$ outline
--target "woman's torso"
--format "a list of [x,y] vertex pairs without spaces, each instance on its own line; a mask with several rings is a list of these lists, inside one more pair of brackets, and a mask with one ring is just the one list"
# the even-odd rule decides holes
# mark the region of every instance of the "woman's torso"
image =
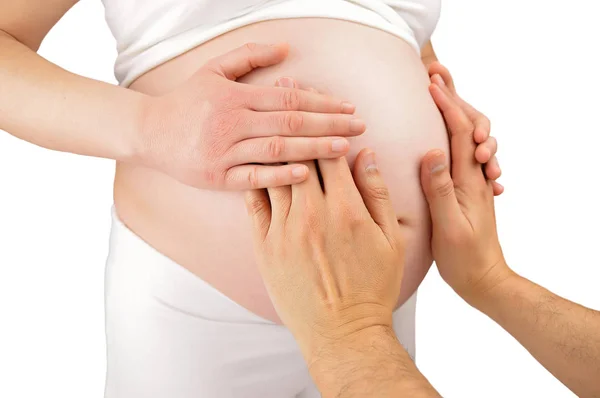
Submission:
[[[304,86],[309,86],[352,102],[357,106],[357,114],[367,122],[367,132],[362,136],[351,140],[352,146],[348,159],[352,162],[357,152],[367,146],[376,151],[381,170],[388,184],[399,220],[406,224],[407,259],[400,303],[410,297],[422,280],[432,261],[429,244],[429,217],[418,176],[420,158],[432,147],[447,148],[447,139],[443,121],[428,93],[428,77],[415,49],[401,39],[383,31],[351,22],[317,18],[266,21],[242,27],[218,37],[144,74],[131,85],[132,89],[154,95],[166,93],[183,82],[209,59],[250,41],[266,43],[284,41],[291,44],[290,55],[282,64],[253,72],[240,81],[255,85],[272,85],[278,76],[292,76]],[[187,187],[156,171],[127,164],[118,164],[115,182],[115,205],[120,218],[131,229],[149,244],[254,313],[272,320],[277,319],[255,264],[248,221],[243,202],[243,193],[218,192]]]

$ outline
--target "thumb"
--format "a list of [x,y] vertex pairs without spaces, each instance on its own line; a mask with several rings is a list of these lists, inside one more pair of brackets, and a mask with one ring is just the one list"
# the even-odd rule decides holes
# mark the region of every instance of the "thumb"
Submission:
[[207,66],[212,70],[230,80],[235,80],[257,68],[271,66],[280,63],[287,57],[289,49],[288,45],[283,43],[271,45],[248,43],[225,54],[215,58],[208,62]]
[[248,191],[245,195],[245,202],[247,210],[251,220],[253,235],[261,242],[265,239],[269,230],[271,222],[271,209],[270,202],[267,191],[264,188],[259,190],[254,190]]
[[454,186],[444,152],[440,150],[434,150],[427,153],[422,161],[421,170],[421,179],[422,187],[429,205],[431,215],[433,224],[447,225],[449,226],[458,221],[462,213],[456,197]]
[[362,197],[364,203],[372,218],[381,228],[385,232],[391,234],[394,228],[398,228],[397,218],[391,202],[388,188],[384,181],[382,176],[379,171],[377,166],[374,152],[368,149],[363,149],[358,155],[355,161],[353,176],[356,185]]

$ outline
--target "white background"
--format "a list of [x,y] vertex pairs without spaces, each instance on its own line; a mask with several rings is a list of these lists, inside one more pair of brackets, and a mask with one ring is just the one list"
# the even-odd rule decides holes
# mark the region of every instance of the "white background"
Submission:
[[[497,202],[500,237],[508,262],[517,272],[570,299],[600,310],[598,245],[600,217],[598,191],[600,133],[599,110],[600,24],[596,23],[600,8],[594,0],[507,0],[503,1],[445,0],[442,18],[433,40],[440,60],[452,70],[460,93],[492,119],[493,132],[498,138],[506,192]],[[9,398],[50,397],[102,397],[105,367],[103,316],[103,270],[109,231],[113,162],[46,151],[0,132],[0,396]],[[420,291],[418,313],[418,366],[445,397],[568,397],[573,396],[507,334],[482,315],[462,303],[432,269]],[[83,0],[50,32],[39,53],[73,72],[114,83],[112,68],[115,55],[114,42],[104,22],[100,1]]]

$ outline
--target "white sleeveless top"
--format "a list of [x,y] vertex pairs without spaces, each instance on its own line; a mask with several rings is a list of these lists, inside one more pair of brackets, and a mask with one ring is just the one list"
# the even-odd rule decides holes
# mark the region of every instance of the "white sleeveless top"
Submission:
[[153,68],[211,39],[234,29],[260,21],[289,18],[320,17],[352,21],[383,30],[404,39],[418,51],[429,39],[439,19],[441,0],[103,0],[108,24],[116,40],[118,53],[115,68],[115,74],[120,84],[126,87],[138,77]]

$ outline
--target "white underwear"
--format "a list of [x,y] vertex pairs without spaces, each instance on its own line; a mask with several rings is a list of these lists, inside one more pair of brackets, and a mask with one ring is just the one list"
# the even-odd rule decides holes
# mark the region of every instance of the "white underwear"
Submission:
[[[313,383],[294,339],[286,328],[261,318],[242,307],[184,268],[158,252],[127,228],[117,217],[113,208],[109,255],[106,267],[105,292],[107,348],[107,374],[105,398],[319,398],[319,394]],[[416,294],[394,313],[394,328],[400,340],[414,359],[415,351],[415,318]]]

